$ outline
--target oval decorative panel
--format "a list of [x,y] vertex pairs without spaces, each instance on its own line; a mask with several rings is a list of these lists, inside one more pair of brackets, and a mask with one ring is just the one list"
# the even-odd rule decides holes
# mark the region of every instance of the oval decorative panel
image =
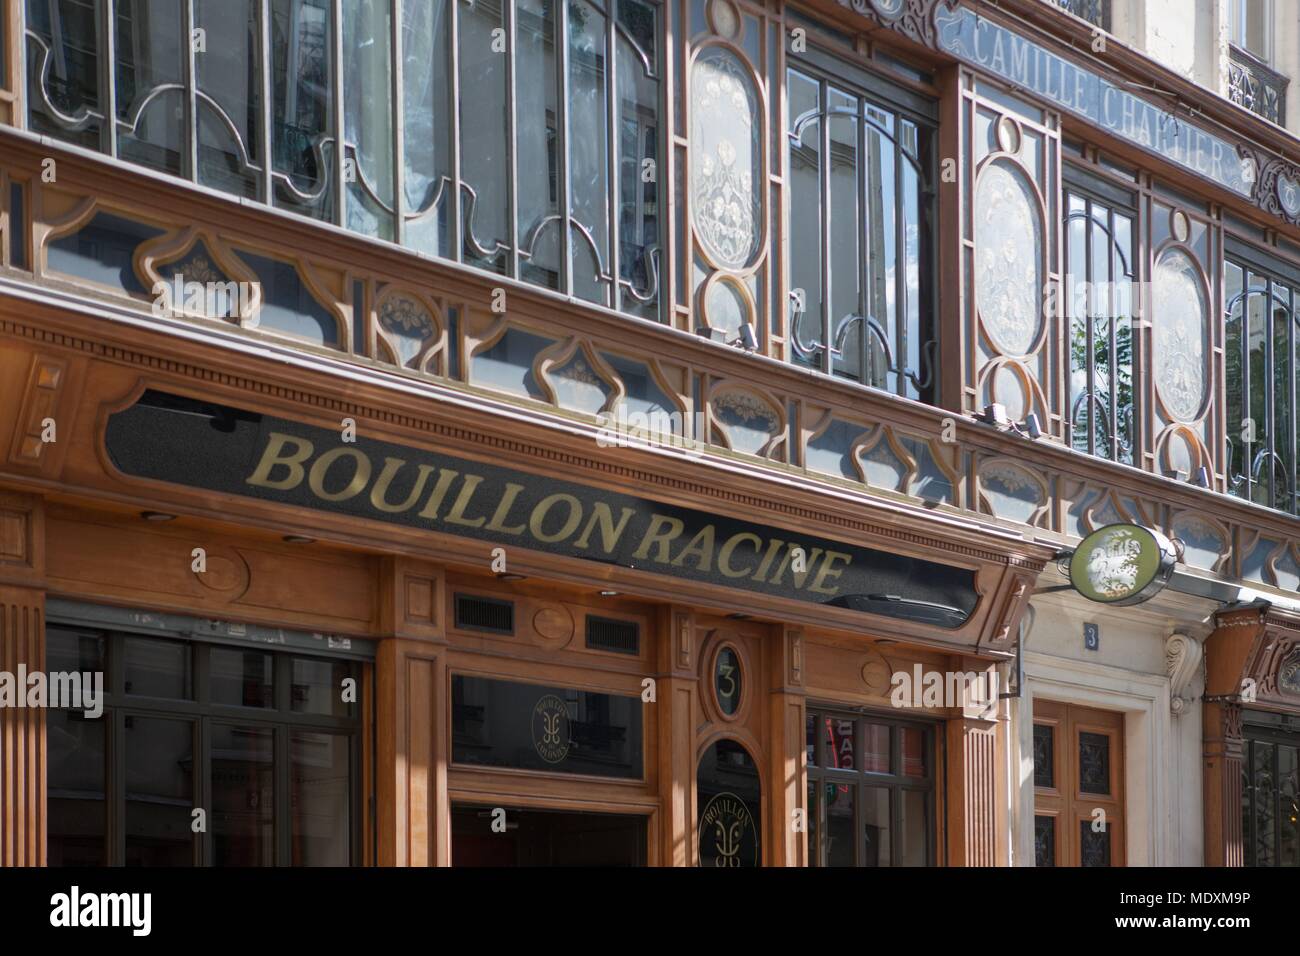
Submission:
[[1003,353],[1022,356],[1030,353],[1041,332],[1043,291],[1042,232],[1036,199],[1027,178],[1016,168],[1006,162],[994,162],[981,173],[975,196],[976,249],[974,282],[976,303],[984,328],[992,341]]
[[1206,361],[1208,353],[1208,303],[1195,263],[1185,251],[1172,247],[1161,255],[1154,268],[1152,287],[1152,327],[1156,386],[1166,409],[1178,421],[1193,421],[1199,415],[1206,396]]
[[720,267],[736,270],[745,268],[760,250],[763,211],[762,128],[759,93],[750,71],[737,54],[723,46],[709,46],[698,55],[691,72],[691,103],[693,122],[691,177],[692,217],[695,231],[707,255]]

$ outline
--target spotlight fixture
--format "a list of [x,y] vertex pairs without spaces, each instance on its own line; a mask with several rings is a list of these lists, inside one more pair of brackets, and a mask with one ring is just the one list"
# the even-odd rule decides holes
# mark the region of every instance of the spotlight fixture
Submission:
[[140,513],[140,517],[146,521],[159,522],[165,522],[173,520],[178,516],[172,514],[155,511],[145,511]]
[[729,343],[751,352],[756,351],[758,347],[758,343],[754,326],[752,322],[746,322],[741,325],[738,338]]
[[752,616],[749,614],[737,612],[727,615],[728,619],[735,620],[749,620]]
[[1011,425],[1011,421],[1006,412],[1005,406],[999,403],[991,403],[983,407],[982,412],[975,416],[976,420],[1000,428],[1006,428]]
[[496,574],[497,580],[508,581],[518,581],[527,579],[527,575],[509,572],[501,572]]
[[282,540],[287,543],[298,544],[307,544],[314,543],[316,539],[308,536],[293,534],[283,536]]
[[1035,441],[1043,435],[1036,413],[1031,413],[1027,416],[1024,428],[1026,436]]
[[1210,489],[1210,480],[1207,466],[1201,466],[1196,470],[1194,474],[1189,480],[1198,487]]
[[1008,416],[1005,406],[999,403],[990,403],[984,407],[980,413],[975,416],[975,420],[992,426],[1003,432],[1013,432],[1029,439],[1035,440],[1043,436],[1043,431],[1036,413],[1030,412],[1023,423],[1014,421]]
[[615,597],[620,595],[620,591],[605,589],[599,591],[599,596],[604,597]]

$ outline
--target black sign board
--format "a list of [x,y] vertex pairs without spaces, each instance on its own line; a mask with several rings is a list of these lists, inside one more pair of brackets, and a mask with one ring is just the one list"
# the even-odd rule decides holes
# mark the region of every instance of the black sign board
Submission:
[[847,608],[955,629],[965,623],[977,603],[972,570],[792,532],[428,450],[358,437],[344,442],[342,432],[150,390],[133,406],[110,416],[104,440],[110,460],[125,475],[461,536],[481,542],[591,560],[790,599]]

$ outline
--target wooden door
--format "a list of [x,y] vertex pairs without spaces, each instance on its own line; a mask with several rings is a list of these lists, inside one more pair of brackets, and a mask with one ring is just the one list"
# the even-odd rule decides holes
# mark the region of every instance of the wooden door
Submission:
[[1125,866],[1123,714],[1035,698],[1033,717],[1035,866]]

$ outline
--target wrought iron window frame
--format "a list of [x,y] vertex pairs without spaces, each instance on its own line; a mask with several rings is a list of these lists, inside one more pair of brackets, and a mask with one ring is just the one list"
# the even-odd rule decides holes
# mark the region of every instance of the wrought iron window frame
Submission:
[[1272,838],[1274,867],[1281,867],[1282,822],[1280,808],[1282,798],[1281,782],[1278,778],[1280,745],[1300,750],[1300,736],[1280,730],[1266,730],[1247,724],[1244,735],[1242,759],[1242,831],[1243,865],[1251,867],[1262,865],[1258,862],[1258,805],[1250,795],[1256,793],[1259,788],[1255,773],[1255,747],[1262,743],[1273,748],[1271,770],[1274,776],[1274,791],[1276,798],[1273,808],[1274,824]]
[[[1225,429],[1225,471],[1228,492],[1254,504],[1254,487],[1261,483],[1260,473],[1266,463],[1272,472],[1269,501],[1262,506],[1292,514],[1300,513],[1300,421],[1293,403],[1288,439],[1293,470],[1288,474],[1277,442],[1276,409],[1276,361],[1274,337],[1272,333],[1273,308],[1281,308],[1290,319],[1288,326],[1288,354],[1290,359],[1287,377],[1291,396],[1295,396],[1300,379],[1300,319],[1295,298],[1291,307],[1278,298],[1273,286],[1284,285],[1300,298],[1300,272],[1265,252],[1229,236],[1225,242],[1223,261],[1226,288],[1226,270],[1232,266],[1243,270],[1243,289],[1235,295],[1224,300],[1224,379],[1225,401],[1229,385],[1227,373],[1227,329],[1235,308],[1241,306],[1239,367],[1242,375],[1240,386],[1242,418],[1249,419],[1251,377],[1249,319],[1248,310],[1251,299],[1261,297],[1273,305],[1268,314],[1269,327],[1263,337],[1265,352],[1265,406],[1268,415],[1267,444],[1250,455],[1249,465],[1244,474],[1233,472],[1233,436],[1241,434],[1242,422],[1227,421]],[[1247,283],[1251,274],[1260,275],[1265,281],[1264,289],[1251,289]],[[1279,465],[1286,486],[1280,495],[1276,483]]]
[[[460,108],[453,108],[446,123],[450,165],[425,210],[406,209],[403,89],[403,4],[420,0],[387,0],[390,6],[389,68],[393,202],[385,202],[363,171],[356,143],[347,139],[343,37],[343,0],[325,0],[329,26],[330,124],[314,136],[311,145],[320,174],[320,183],[304,191],[289,173],[274,169],[274,61],[271,0],[252,0],[257,19],[258,128],[264,156],[255,164],[236,124],[216,100],[198,88],[193,36],[196,0],[181,0],[184,57],[183,82],[160,85],[135,104],[127,121],[119,118],[114,24],[117,0],[92,0],[97,28],[97,103],[74,114],[63,113],[51,100],[45,83],[53,50],[30,27],[26,0],[18,0],[23,18],[20,75],[30,98],[21,122],[30,129],[30,114],[38,109],[50,122],[71,134],[99,122],[98,152],[117,162],[140,168],[120,154],[119,135],[135,130],[147,106],[159,95],[180,90],[185,94],[184,146],[180,179],[199,184],[199,103],[212,110],[235,141],[242,171],[258,182],[256,202],[303,216],[305,211],[275,200],[279,187],[304,207],[332,200],[332,207],[317,218],[348,229],[349,180],[344,173],[350,158],[358,172],[355,181],[368,198],[393,217],[393,239],[367,236],[403,247],[407,223],[438,214],[443,203],[448,201],[449,261],[477,265],[468,259],[506,257],[506,276],[527,283],[519,267],[533,256],[539,234],[556,219],[568,226],[559,230],[559,293],[573,298],[573,242],[586,241],[598,265],[595,280],[607,288],[601,306],[621,310],[656,302],[656,319],[664,322],[669,308],[662,291],[661,260],[667,224],[661,210],[655,219],[658,239],[644,250],[645,287],[622,276],[620,116],[617,38],[620,34],[642,60],[644,73],[657,84],[656,174],[663,166],[669,140],[665,117],[667,70],[662,62],[656,66],[617,18],[617,0],[582,0],[604,16],[605,198],[608,240],[602,251],[589,225],[578,221],[570,204],[572,159],[569,147],[569,42],[555,43],[558,191],[555,213],[530,226],[524,236],[519,235],[515,31],[518,0],[501,0],[503,27],[507,33],[505,106],[508,126],[507,237],[484,246],[471,229],[479,194],[463,176]],[[469,0],[447,0],[448,91],[450,103],[460,104],[459,35],[460,4]],[[666,0],[639,0],[657,9],[656,42],[661,51],[668,50]],[[568,37],[569,3],[556,3],[556,37]],[[217,189],[239,202],[239,195]],[[664,185],[656,176],[660,196]]]
[[[1100,226],[1110,239],[1113,250],[1123,256],[1114,238],[1116,213],[1128,215],[1131,231],[1127,279],[1131,283],[1130,310],[1135,313],[1140,307],[1138,292],[1142,259],[1139,223],[1139,197],[1135,192],[1113,184],[1081,166],[1064,162],[1062,169],[1062,212],[1061,239],[1065,278],[1079,280],[1070,273],[1070,222],[1080,220]],[[1138,334],[1139,316],[1132,313],[1128,318],[1131,324],[1132,403],[1125,409],[1118,408],[1118,376],[1112,373],[1110,402],[1116,413],[1110,414],[1107,429],[1109,449],[1104,453],[1096,449],[1095,428],[1088,429],[1088,454],[1121,464],[1137,466],[1142,446],[1140,410],[1143,382],[1141,338]],[[1092,309],[1092,281],[1085,276],[1088,287],[1087,310],[1087,389],[1069,404],[1066,423],[1068,447],[1073,447],[1074,424],[1079,402],[1086,400],[1093,408],[1099,400],[1095,396],[1095,315]],[[1108,260],[1108,291],[1109,345],[1112,364],[1116,366],[1117,345],[1114,264],[1113,257]],[[1121,460],[1119,433],[1120,413],[1126,413],[1129,420],[1131,461]],[[1075,316],[1067,311],[1064,333],[1066,353],[1064,359],[1068,375],[1073,373],[1069,324]],[[1084,262],[1090,276],[1093,264],[1093,230],[1089,227],[1085,232]],[[1085,202],[1084,213],[1070,213],[1069,200],[1075,194]],[[1106,207],[1106,223],[1099,223],[1091,216],[1094,203]],[[1073,289],[1066,289],[1066,294],[1073,303]]]
[[[796,289],[789,290],[789,357],[830,376],[837,374],[833,366],[854,326],[861,326],[858,384],[890,392],[888,385],[872,385],[869,373],[873,342],[884,352],[885,376],[897,375],[897,394],[907,397],[907,382],[928,402],[924,394],[937,386],[936,371],[939,350],[938,293],[939,209],[937,183],[937,140],[939,128],[936,103],[811,44],[805,53],[787,55],[781,82],[787,88],[789,72],[798,72],[818,82],[818,107],[790,119],[783,138],[787,154],[802,143],[804,129],[816,122],[820,157],[818,172],[820,209],[821,335],[817,341],[804,342],[799,328],[802,315]],[[895,173],[893,191],[895,245],[904,268],[895,269],[894,287],[897,328],[893,343],[881,319],[869,313],[868,257],[858,255],[859,308],[836,319],[831,313],[831,232],[826,210],[830,208],[830,125],[820,119],[843,115],[857,121],[857,156],[866,157],[866,132],[869,127],[893,145],[895,171],[905,162],[915,170],[920,188],[918,199],[919,225],[928,221],[929,227],[919,241],[918,283],[922,341],[918,345],[918,369],[905,365],[908,339],[907,319],[906,217],[900,214],[905,204],[903,177]],[[860,108],[867,105],[892,113],[896,122],[905,120],[929,132],[931,146],[928,157],[914,157],[904,148],[899,137],[864,114],[829,105],[829,86],[856,98]],[[867,195],[868,162],[862,160],[857,178],[859,197]],[[866,204],[858,202],[858,236],[867,234]],[[793,260],[793,250],[782,265],[788,278]]]

